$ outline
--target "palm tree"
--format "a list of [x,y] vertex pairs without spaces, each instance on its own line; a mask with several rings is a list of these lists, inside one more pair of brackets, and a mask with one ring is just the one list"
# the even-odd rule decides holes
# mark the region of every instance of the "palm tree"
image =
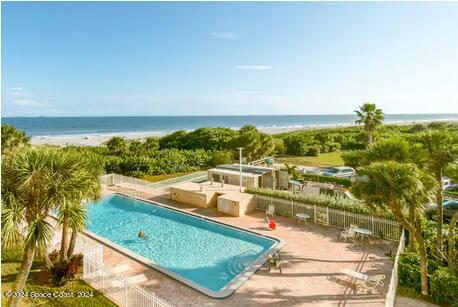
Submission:
[[291,178],[296,179],[300,176],[299,172],[297,168],[297,165],[290,165],[287,163],[285,163],[285,166],[288,174]]
[[433,197],[433,193],[436,188],[435,182],[433,178],[419,169],[416,165],[408,163],[401,163],[393,161],[387,161],[385,162],[375,162],[358,170],[360,177],[356,180],[352,189],[355,195],[366,201],[369,205],[381,207],[390,210],[394,215],[399,223],[411,233],[412,233],[418,245],[420,258],[421,278],[421,291],[423,295],[428,295],[428,280],[427,253],[426,244],[421,232],[421,223],[414,223],[406,218],[404,212],[410,207],[414,207],[416,216],[418,221],[420,220],[420,208],[422,204],[426,204]]
[[[67,216],[68,222],[68,227],[72,230],[68,248],[69,249],[65,250],[65,245],[61,244],[61,254],[64,253],[66,254],[66,257],[72,257],[76,244],[77,234],[85,229],[87,213],[86,212],[86,207],[82,204],[75,204],[71,209]],[[65,258],[60,258],[63,259]]]
[[[63,199],[59,204],[59,221],[62,226],[62,235],[61,246],[60,261],[66,260],[70,249],[72,254],[76,240],[77,233],[85,228],[86,213],[81,201],[85,199],[95,199],[99,197],[101,185],[100,187],[99,177],[101,174],[101,168],[96,165],[93,160],[82,156],[71,153],[67,153],[68,157],[72,162],[71,170],[67,171],[73,172],[75,179],[80,181],[80,184],[86,186],[84,190],[79,191],[79,196],[75,201]],[[72,243],[70,247],[68,244],[68,231],[69,227],[72,228]]]
[[29,141],[30,141],[30,137],[27,136],[25,132],[21,131],[10,125],[2,125],[1,128],[1,152],[2,154],[14,148],[19,147],[24,145],[28,145]]
[[[436,130],[428,129],[418,135],[417,139],[420,144],[422,144],[426,157],[426,163],[434,174],[437,183],[442,187],[442,182],[443,170],[449,165],[457,161],[458,159],[458,139],[457,134],[449,131],[434,129]],[[443,226],[443,204],[442,189],[438,189],[436,193],[436,198],[438,222],[436,246],[439,252],[443,247],[443,236],[442,232]]]
[[[70,155],[62,150],[46,148],[28,148],[4,157],[1,171],[2,211],[1,217],[2,223],[2,245],[6,247],[19,244],[23,247],[22,261],[12,291],[22,291],[30,271],[36,252],[42,253],[51,242],[53,228],[47,221],[48,215],[52,209],[57,209],[59,205],[70,203],[78,203],[86,197],[87,191],[93,187],[92,175],[88,175],[86,170],[80,167],[79,160],[75,160],[76,155]],[[17,306],[19,297],[11,297],[9,306]]]
[[359,119],[354,122],[358,125],[363,124],[368,138],[368,145],[372,143],[373,135],[377,128],[377,127],[381,125],[384,119],[384,115],[381,109],[377,108],[376,105],[368,102],[359,107],[359,110],[354,111],[359,118]]

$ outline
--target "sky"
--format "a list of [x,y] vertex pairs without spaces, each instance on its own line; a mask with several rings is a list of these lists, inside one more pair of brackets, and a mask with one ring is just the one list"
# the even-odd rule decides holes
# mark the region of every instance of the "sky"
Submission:
[[2,2],[2,80],[1,84],[2,116],[106,116],[139,115],[234,115],[349,114],[365,101],[374,102],[387,113],[458,113],[458,2],[430,3],[345,3],[341,2],[253,3],[54,2]]

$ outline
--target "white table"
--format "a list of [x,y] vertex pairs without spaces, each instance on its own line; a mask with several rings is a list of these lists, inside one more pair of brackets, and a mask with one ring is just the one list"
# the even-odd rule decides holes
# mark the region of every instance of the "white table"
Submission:
[[297,213],[296,216],[298,218],[298,222],[297,225],[299,225],[300,221],[304,221],[304,224],[307,222],[305,221],[311,217],[307,214],[305,213]]
[[367,229],[361,228],[357,227],[359,228],[353,228],[355,232],[355,233],[360,234],[362,244],[363,240],[365,236],[370,244],[371,242],[369,236],[372,235],[372,231],[371,231]]

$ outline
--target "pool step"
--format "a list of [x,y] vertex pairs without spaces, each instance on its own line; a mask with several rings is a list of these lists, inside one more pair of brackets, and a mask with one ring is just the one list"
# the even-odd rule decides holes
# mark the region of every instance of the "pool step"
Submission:
[[243,271],[244,271],[247,266],[240,261],[236,260],[231,260],[228,264],[228,270],[230,274],[234,275],[234,276],[239,274]]

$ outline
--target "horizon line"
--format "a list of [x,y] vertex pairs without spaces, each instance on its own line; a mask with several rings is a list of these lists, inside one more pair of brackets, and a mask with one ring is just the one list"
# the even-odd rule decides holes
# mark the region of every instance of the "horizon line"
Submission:
[[[245,116],[243,117],[252,116],[264,117],[281,116],[347,116],[352,115],[357,116],[353,113],[341,113],[339,114],[236,114],[214,115],[64,115],[60,116],[48,115],[26,116],[21,115],[13,116],[1,116],[1,118],[66,118],[89,117],[230,117]],[[454,115],[458,116],[458,113],[384,113],[384,115]]]

